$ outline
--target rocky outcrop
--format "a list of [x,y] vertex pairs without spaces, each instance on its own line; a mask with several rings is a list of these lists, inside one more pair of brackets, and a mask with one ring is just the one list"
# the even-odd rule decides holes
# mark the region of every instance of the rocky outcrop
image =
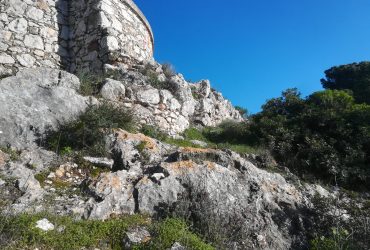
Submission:
[[101,94],[104,98],[121,103],[126,107],[132,108],[142,124],[155,126],[171,135],[179,134],[192,125],[207,126],[215,126],[223,121],[228,120],[242,121],[243,119],[240,114],[222,94],[212,89],[208,80],[203,80],[197,83],[188,83],[181,74],[167,73],[166,67],[154,62],[148,62],[136,65],[136,70],[128,70],[124,68],[109,65],[105,65],[105,69],[108,74],[113,75],[118,79],[107,79],[101,90]]
[[78,78],[76,76],[60,70],[43,68],[21,70],[17,75],[0,80],[0,146],[12,145],[11,146],[23,149],[36,144],[36,140],[40,139],[47,129],[57,129],[59,125],[77,117],[77,115],[84,111],[89,103],[89,99],[78,94],[77,91],[80,85]]
[[18,162],[8,161],[0,170],[0,175],[9,180],[15,179],[22,195],[9,207],[9,211],[19,212],[27,206],[27,212],[32,207],[40,209],[47,198],[56,194],[52,184],[62,181],[72,190],[78,187],[82,188],[84,195],[59,195],[58,199],[52,200],[49,209],[60,214],[72,214],[78,218],[107,219],[117,215],[141,213],[158,217],[170,215],[181,216],[192,219],[196,226],[212,228],[228,239],[225,244],[243,249],[302,249],[307,246],[305,231],[307,220],[305,211],[309,209],[311,197],[317,193],[315,186],[289,184],[280,174],[270,173],[257,168],[253,164],[234,152],[211,149],[189,148],[180,148],[166,144],[140,134],[134,134],[118,129],[114,134],[110,135],[107,141],[114,157],[114,165],[112,169],[107,168],[95,177],[90,174],[83,174],[76,163],[68,163],[49,171],[47,185],[40,185],[34,177],[40,170],[27,168],[23,159]]

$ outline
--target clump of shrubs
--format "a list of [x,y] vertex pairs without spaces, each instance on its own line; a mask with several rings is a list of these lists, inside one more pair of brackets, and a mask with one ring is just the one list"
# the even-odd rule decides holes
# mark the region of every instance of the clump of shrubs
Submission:
[[165,74],[165,79],[160,81],[158,73],[150,66],[152,65],[147,64],[146,66],[141,69],[141,73],[148,78],[148,83],[153,87],[157,89],[164,89],[168,90],[173,93],[176,91],[175,85],[170,81],[170,78],[176,74],[171,64],[163,64],[162,67],[164,76]]
[[79,73],[78,76],[80,80],[80,86],[79,93],[84,96],[98,96],[106,78],[111,78],[117,80],[121,79],[120,78],[120,72],[118,71],[114,71],[110,73],[104,73],[98,74],[83,72]]
[[135,129],[135,121],[132,112],[120,107],[107,102],[97,106],[96,105],[88,107],[86,111],[75,120],[61,125],[58,131],[53,131],[49,132],[46,138],[47,146],[50,149],[58,153],[67,148],[77,151],[81,151],[96,156],[107,156],[107,152],[105,146],[105,136],[113,131],[113,129],[120,128],[131,131],[131,130]]

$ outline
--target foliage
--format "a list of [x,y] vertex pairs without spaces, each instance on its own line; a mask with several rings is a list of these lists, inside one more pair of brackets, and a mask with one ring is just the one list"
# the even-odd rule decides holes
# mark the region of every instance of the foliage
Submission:
[[[94,248],[106,245],[111,249],[121,249],[122,239],[126,230],[130,227],[141,225],[145,225],[149,222],[146,217],[138,215],[133,215],[104,221],[86,220],[78,220],[76,221],[69,217],[49,215],[50,214],[38,214],[34,215],[22,214],[22,215],[6,217],[2,215],[0,217],[0,249],[33,249],[37,248],[44,249],[71,249]],[[56,228],[56,230],[45,232],[35,228],[36,222],[46,217]]]
[[9,159],[12,161],[18,161],[20,157],[20,152],[11,148],[12,147],[0,147],[0,151],[1,151],[6,154],[9,155]]
[[203,132],[204,136],[210,141],[214,143],[219,143],[240,144],[246,144],[246,143],[249,139],[247,135],[247,123],[241,122],[237,122],[230,120],[229,121],[225,121],[216,127],[212,127],[206,128]]
[[314,93],[304,100],[295,88],[283,92],[282,97],[271,99],[263,106],[262,111],[251,118],[248,135],[253,137],[257,144],[268,146],[278,161],[306,179],[320,179],[330,183],[358,189],[369,189],[370,170],[368,167],[370,163],[370,106],[363,104],[356,104],[352,96],[345,91],[333,90],[322,91]]
[[328,89],[345,90],[349,90],[353,95],[357,103],[365,103],[370,104],[370,62],[363,62],[359,63],[356,63],[334,67],[326,71],[325,72],[326,78],[321,80],[324,88]]
[[176,75],[176,71],[173,65],[169,63],[164,63],[163,65],[162,63],[162,68],[163,72],[167,78],[169,78],[175,75]]
[[243,107],[239,106],[235,106],[235,109],[239,112],[241,116],[246,118],[247,116],[248,118],[249,113],[247,109]]
[[171,70],[166,68],[166,71],[164,68],[164,73],[166,77],[167,78],[162,81],[160,80],[159,77],[158,73],[151,68],[150,67],[148,64],[144,69],[141,70],[141,73],[146,76],[147,76],[148,82],[153,88],[160,89],[164,89],[168,90],[173,93],[175,90],[175,86],[169,79],[172,75]]
[[326,249],[330,250],[359,249],[368,249],[370,242],[369,225],[370,227],[370,208],[367,204],[369,201],[358,196],[355,198],[349,196],[347,192],[340,192],[338,197],[334,198],[328,197],[328,198],[317,196],[313,199],[313,219],[314,223],[310,232],[312,240],[311,241],[311,250]]
[[167,139],[167,135],[163,132],[157,129],[158,128],[153,126],[147,125],[143,125],[140,130],[140,132],[149,137],[154,138],[161,141],[165,141]]
[[134,249],[159,249],[157,250],[166,249],[170,249],[173,244],[177,242],[189,249],[200,250],[210,250],[214,249],[212,246],[203,242],[200,237],[191,232],[190,231],[188,226],[183,220],[174,218],[167,218],[162,222],[156,223],[151,227],[151,231],[153,236],[153,240],[146,244],[145,244]]
[[118,106],[108,103],[104,103],[98,106],[91,106],[87,108],[86,112],[80,115],[77,120],[61,125],[58,131],[49,133],[47,137],[47,146],[51,149],[59,153],[61,152],[65,153],[65,149],[81,150],[87,153],[97,156],[106,156],[105,143],[104,137],[114,129],[119,128],[130,130],[134,129],[134,122],[133,115],[128,111]]
[[311,241],[311,250],[347,250],[351,249],[350,246],[351,242],[349,240],[349,234],[347,230],[340,230],[340,231],[335,228],[332,228],[331,236],[327,237],[323,236],[319,237],[316,238]]
[[[131,215],[102,221],[94,220],[74,220],[72,217],[52,215],[45,213],[37,214],[22,214],[14,216],[8,216],[0,215],[0,249],[33,249],[37,248],[42,249],[92,249],[96,248],[107,249],[122,249],[122,241],[128,229],[140,226],[149,226],[152,236],[152,240],[134,248],[135,249],[165,249],[170,248],[176,241],[191,249],[207,250],[209,249],[215,249],[202,241],[200,237],[191,232],[185,222],[179,219],[174,219],[170,218],[151,224],[150,219],[142,215]],[[55,230],[45,232],[35,227],[37,221],[44,218],[48,219],[55,227]]]
[[84,96],[98,96],[102,87],[104,83],[105,79],[110,78],[117,80],[119,80],[120,76],[118,71],[114,71],[110,73],[94,74],[90,73],[92,72],[84,72],[78,73],[78,76],[80,80],[80,86],[79,93]]

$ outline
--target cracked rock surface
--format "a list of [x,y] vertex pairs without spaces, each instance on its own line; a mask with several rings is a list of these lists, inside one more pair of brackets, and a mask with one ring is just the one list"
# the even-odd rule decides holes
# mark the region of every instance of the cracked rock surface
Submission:
[[[48,178],[53,182],[64,181],[69,184],[64,188],[64,193],[52,184],[46,185],[37,181],[35,177],[40,170],[27,168],[26,161],[22,159],[15,162],[7,160],[0,169],[0,173],[7,181],[7,185],[0,187],[3,191],[13,185],[21,192],[8,206],[8,210],[12,212],[49,210],[55,213],[72,215],[77,218],[94,219],[106,219],[119,215],[141,213],[159,217],[173,214],[194,219],[194,223],[212,224],[233,229],[235,239],[241,247],[268,249],[304,248],[306,241],[304,233],[306,220],[305,213],[309,206],[315,187],[307,186],[297,186],[287,182],[280,174],[270,173],[258,168],[235,152],[200,148],[184,148],[168,145],[140,134],[133,134],[123,130],[118,130],[106,141],[117,156],[114,161],[122,168],[107,168],[97,176],[82,175],[77,163],[65,163],[49,171]],[[29,154],[31,158],[40,158],[40,154],[45,154],[41,149],[38,155],[36,150],[33,154]],[[145,141],[145,148],[139,151],[134,146]],[[245,237],[245,241],[241,244],[239,237]],[[47,209],[45,205],[46,201],[50,203]]]

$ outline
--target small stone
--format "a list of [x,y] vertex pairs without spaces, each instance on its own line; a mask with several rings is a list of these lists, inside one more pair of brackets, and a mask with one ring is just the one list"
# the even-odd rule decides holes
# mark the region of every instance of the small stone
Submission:
[[133,246],[137,244],[148,242],[151,238],[151,236],[147,229],[145,228],[138,227],[130,230],[127,232],[125,237],[123,240],[123,248],[126,249],[132,249]]
[[43,11],[39,9],[34,7],[30,7],[26,14],[27,14],[27,16],[31,19],[37,20],[38,21],[42,19],[44,14],[44,12]]
[[36,222],[36,228],[38,228],[44,231],[49,231],[54,230],[54,225],[51,223],[45,218]]
[[26,47],[38,49],[42,50],[44,49],[44,45],[43,41],[41,37],[36,35],[26,35],[24,41],[24,43]]
[[207,143],[202,141],[196,140],[191,140],[190,142],[198,146],[205,147],[209,146],[208,145]]
[[24,54],[22,55],[18,55],[17,58],[18,61],[22,66],[27,67],[32,67],[34,64],[36,60],[35,58],[28,54]]
[[156,173],[152,175],[151,178],[157,180],[155,181],[160,181],[160,180],[165,178],[165,175],[162,173]]
[[106,36],[106,41],[107,49],[110,51],[118,50],[119,49],[119,45],[117,40],[116,38],[112,36],[108,36],[107,38]]
[[154,105],[159,103],[160,101],[160,97],[159,93],[157,89],[150,89],[142,91],[137,94],[137,97],[140,102]]
[[0,56],[0,62],[3,64],[14,64],[15,62],[15,60],[10,56],[4,53],[1,53]]
[[55,173],[53,172],[51,172],[47,177],[47,178],[52,179],[56,177]]
[[12,36],[12,32],[8,31],[0,31],[0,37],[2,41],[9,41]]
[[8,26],[10,30],[16,33],[26,33],[27,31],[28,24],[26,20],[27,19],[21,18],[17,19],[16,19],[11,22],[10,22]]
[[177,242],[175,242],[169,250],[186,250],[186,248],[179,243]]
[[113,167],[114,161],[112,159],[104,158],[88,157],[83,157],[84,159],[85,160],[97,166],[105,167],[111,169]]

